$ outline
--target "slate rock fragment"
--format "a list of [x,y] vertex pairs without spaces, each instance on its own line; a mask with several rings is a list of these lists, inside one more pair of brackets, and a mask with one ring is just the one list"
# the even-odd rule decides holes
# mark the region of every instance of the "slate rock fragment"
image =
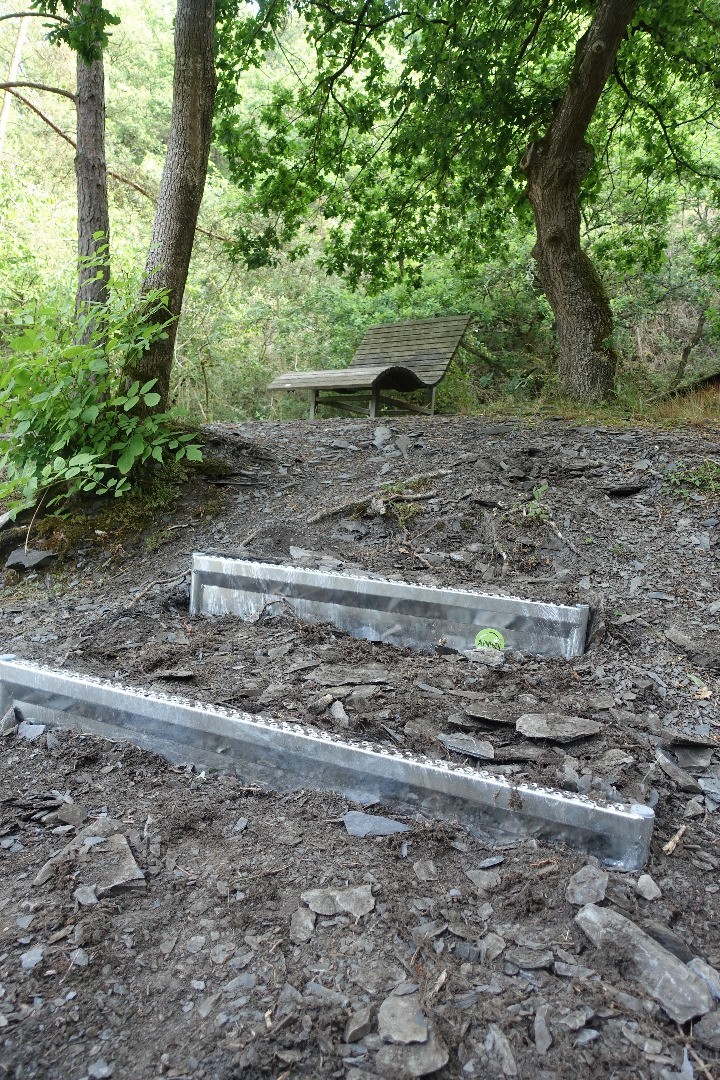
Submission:
[[707,984],[710,990],[712,996],[716,1001],[720,1001],[720,974],[715,968],[699,957],[694,957],[687,965],[691,971],[700,976]]
[[506,942],[501,936],[493,931],[490,931],[480,942],[480,959],[483,964],[490,963],[501,955],[506,947]]
[[40,870],[35,879],[35,885],[44,885],[62,862],[73,860],[77,862],[79,884],[94,886],[97,897],[112,895],[126,889],[145,889],[145,876],[136,863],[125,837],[122,833],[123,823],[114,819],[101,817],[80,831],[71,842],[49,859]]
[[57,552],[53,551],[45,551],[30,549],[26,551],[24,547],[13,549],[5,563],[5,569],[37,570],[46,566],[57,557]]
[[706,1015],[693,1026],[693,1037],[702,1045],[720,1052],[720,1010],[716,1010]]
[[438,741],[444,745],[447,749],[455,753],[483,760],[491,760],[495,757],[492,743],[486,740],[480,740],[468,734],[442,733],[437,736]]
[[598,903],[604,899],[608,881],[608,873],[591,863],[589,863],[576,872],[570,879],[565,894],[566,899],[571,905],[582,906],[592,903]]
[[488,1032],[484,1041],[484,1048],[494,1070],[507,1077],[514,1077],[518,1075],[517,1065],[509,1041],[500,1027],[495,1024],[489,1024]]
[[377,663],[370,663],[365,665],[355,664],[326,664],[318,667],[309,673],[306,677],[308,681],[315,682],[322,686],[353,686],[363,684],[383,684],[394,685],[396,679],[387,668]]
[[58,820],[66,824],[78,827],[86,820],[88,816],[86,808],[78,803],[65,803],[59,807],[56,813]]
[[102,897],[115,894],[128,889],[144,889],[146,885],[144,875],[135,861],[126,838],[120,832],[108,837],[105,844],[93,851],[92,866],[87,875],[87,884],[94,884],[97,896]]
[[467,702],[463,707],[465,712],[471,719],[502,725],[515,724],[504,713],[500,711],[498,706],[487,702],[479,701]]
[[647,874],[642,874],[639,879],[636,886],[636,890],[641,897],[648,901],[654,901],[662,896],[661,890],[651,876]]
[[427,1042],[429,1033],[428,1022],[419,1005],[417,994],[405,996],[390,996],[383,1001],[378,1012],[378,1031],[381,1037],[390,1042],[403,1044]]
[[93,886],[81,885],[73,891],[73,896],[80,905],[87,906],[91,906],[99,903]]
[[540,1056],[544,1056],[547,1052],[552,1044],[553,1039],[547,1021],[549,1011],[549,1005],[543,1004],[536,1010],[534,1020],[534,1035],[536,1050]]
[[104,1059],[97,1059],[88,1066],[87,1073],[91,1080],[108,1080],[113,1075],[114,1069],[114,1065],[105,1061]]
[[644,992],[658,1001],[670,1018],[681,1024],[695,1017],[703,1015],[712,1009],[712,998],[707,984],[670,953],[636,926],[633,922],[610,908],[600,908],[593,904],[587,904],[574,919],[596,947],[610,946],[626,958]]
[[307,904],[311,911],[321,915],[328,916],[344,913],[348,913],[358,918],[371,912],[375,906],[375,900],[372,894],[371,886],[367,884],[343,889],[330,888],[309,890],[301,894],[301,899]]
[[357,811],[348,811],[342,818],[349,835],[362,838],[376,836],[384,836],[409,831],[409,826],[379,815],[372,815]]
[[315,913],[306,907],[299,907],[293,914],[291,918],[290,931],[290,940],[296,944],[302,944],[311,940],[314,932],[316,917]]
[[539,950],[517,946],[506,950],[504,957],[505,961],[522,970],[535,970],[550,969],[554,961],[554,954],[549,950]]
[[375,1059],[376,1067],[381,1077],[420,1077],[435,1073],[449,1062],[449,1052],[441,1037],[434,1028],[430,1026],[426,1042],[419,1044],[415,1043],[406,1045],[389,1044],[380,1048]]
[[654,920],[644,920],[641,927],[647,935],[685,964],[693,960],[695,954],[678,934],[662,923]]
[[595,721],[575,716],[552,712],[542,713],[524,714],[516,721],[516,728],[517,732],[529,738],[543,739],[559,743],[570,743],[586,737],[598,734],[602,729],[602,725]]
[[464,872],[466,877],[481,891],[485,891],[496,888],[500,885],[501,877],[499,871],[492,869],[465,870]]
[[372,1029],[372,1006],[368,1005],[357,1010],[349,1017],[344,1029],[344,1041],[349,1044],[359,1041],[369,1034]]
[[413,863],[413,870],[417,878],[421,881],[431,881],[436,880],[438,876],[437,869],[433,861],[429,859],[421,859]]
[[30,720],[25,720],[17,727],[17,737],[22,740],[30,742],[34,741],[41,737],[46,732],[46,725],[35,723]]
[[0,737],[9,736],[15,734],[18,728],[19,724],[23,722],[24,718],[19,709],[11,706],[5,713],[0,720]]
[[21,954],[20,959],[22,970],[32,970],[43,959],[44,953],[43,945],[36,945]]
[[690,794],[701,794],[703,789],[695,779],[677,765],[668,754],[659,748],[656,751],[656,759],[661,769],[681,790]]

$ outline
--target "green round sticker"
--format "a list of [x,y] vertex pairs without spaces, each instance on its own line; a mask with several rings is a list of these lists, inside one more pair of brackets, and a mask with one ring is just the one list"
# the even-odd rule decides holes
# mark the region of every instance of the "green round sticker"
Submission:
[[487,628],[479,632],[475,639],[475,648],[490,648],[500,650],[504,650],[505,644],[503,635],[497,630],[491,628]]

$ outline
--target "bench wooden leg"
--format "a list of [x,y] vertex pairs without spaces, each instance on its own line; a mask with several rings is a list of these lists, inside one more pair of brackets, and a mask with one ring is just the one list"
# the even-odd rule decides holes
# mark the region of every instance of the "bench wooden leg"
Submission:
[[308,419],[311,420],[315,419],[316,415],[316,409],[318,402],[319,391],[316,389],[311,389],[309,392],[309,412]]
[[434,415],[435,408],[436,392],[436,387],[434,386],[430,388],[429,403],[429,413],[431,416]]
[[379,405],[379,389],[374,386],[371,390],[369,406],[369,418],[373,419],[377,417]]

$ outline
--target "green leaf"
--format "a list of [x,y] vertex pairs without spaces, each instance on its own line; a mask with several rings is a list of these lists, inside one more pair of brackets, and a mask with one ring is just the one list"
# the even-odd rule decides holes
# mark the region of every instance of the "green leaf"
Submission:
[[198,446],[192,445],[187,447],[186,448],[186,455],[188,460],[193,461],[203,461],[203,456],[202,452]]
[[149,407],[153,407],[160,403],[161,399],[160,395],[156,393],[146,393],[144,397],[145,404]]
[[96,404],[88,407],[82,412],[80,417],[85,423],[92,424],[97,418],[100,412],[100,408]]

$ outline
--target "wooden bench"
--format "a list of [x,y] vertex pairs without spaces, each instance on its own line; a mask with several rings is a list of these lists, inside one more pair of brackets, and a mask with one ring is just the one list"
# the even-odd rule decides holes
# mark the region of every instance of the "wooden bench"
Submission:
[[[331,370],[287,373],[277,376],[269,386],[268,390],[308,390],[310,399],[309,419],[313,419],[320,404],[348,413],[376,417],[382,405],[391,406],[398,410],[429,415],[434,413],[436,387],[445,375],[461,343],[471,318],[468,314],[455,316],[373,326],[368,330],[347,368]],[[428,391],[428,407],[386,395],[381,398],[381,391],[409,393],[423,389]]]

